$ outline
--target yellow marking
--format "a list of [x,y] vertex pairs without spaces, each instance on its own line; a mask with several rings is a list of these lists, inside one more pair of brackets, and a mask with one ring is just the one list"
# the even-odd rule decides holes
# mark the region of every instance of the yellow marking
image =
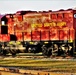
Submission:
[[46,44],[49,42],[44,42]]

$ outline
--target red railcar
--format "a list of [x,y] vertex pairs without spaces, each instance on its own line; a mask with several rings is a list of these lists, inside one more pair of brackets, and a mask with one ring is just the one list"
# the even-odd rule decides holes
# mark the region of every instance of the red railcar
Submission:
[[[9,38],[7,39],[3,39],[1,38],[5,36],[3,34],[2,32],[3,30],[1,29],[0,40],[7,42],[12,41],[18,41],[22,42],[26,45],[27,43],[27,48],[28,52],[29,50],[33,51],[34,50],[36,52],[42,51],[44,53],[42,54],[51,55],[69,55],[73,56],[75,52],[75,51],[76,31],[75,32],[76,26],[76,10],[70,9],[66,10],[52,11],[42,11],[38,12],[34,11],[23,11],[17,12],[14,14],[7,14],[3,17],[2,17],[1,21],[3,22],[4,20],[5,24],[5,25],[1,25],[0,29],[2,26],[4,26],[8,27],[8,33],[5,33],[8,35],[4,38]],[[9,35],[13,35],[17,38],[15,40],[14,36],[13,38]]]

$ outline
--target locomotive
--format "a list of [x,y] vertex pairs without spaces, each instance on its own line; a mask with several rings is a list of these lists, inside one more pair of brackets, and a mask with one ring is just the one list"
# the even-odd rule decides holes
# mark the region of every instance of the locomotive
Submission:
[[76,44],[75,46],[76,40],[76,10],[72,9],[68,9],[66,10],[60,9],[62,10],[54,11],[51,10],[47,11],[17,11],[16,13],[12,14],[6,14],[1,18],[0,25],[0,39],[1,43],[0,41],[1,47],[0,52],[5,55],[8,53],[11,53],[12,55],[16,55],[16,53],[20,53],[20,52],[24,53],[28,52],[37,53],[42,52],[43,55],[48,56],[75,56],[76,50],[75,51]]

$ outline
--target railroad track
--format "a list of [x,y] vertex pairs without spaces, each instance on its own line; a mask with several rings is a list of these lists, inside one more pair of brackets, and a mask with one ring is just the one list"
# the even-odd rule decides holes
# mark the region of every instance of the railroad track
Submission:
[[66,56],[68,57],[57,56],[53,57],[49,56],[51,57],[43,56],[42,54],[36,53],[38,54],[30,53],[20,53],[15,56],[11,56],[13,55],[9,54],[5,56],[2,56],[1,54],[0,58],[9,59],[7,58],[12,59],[25,59],[23,58],[32,59],[46,59],[44,58],[49,59],[47,58],[54,59],[74,59],[75,57]]

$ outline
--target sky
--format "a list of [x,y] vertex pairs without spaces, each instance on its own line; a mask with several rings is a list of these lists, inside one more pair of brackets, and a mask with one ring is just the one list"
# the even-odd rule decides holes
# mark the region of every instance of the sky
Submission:
[[75,8],[76,6],[76,0],[0,0],[0,14],[14,13],[18,11],[25,10],[31,10],[35,11],[33,10],[40,11],[44,11],[42,10],[46,11],[51,10],[56,11],[57,10],[64,9]]

